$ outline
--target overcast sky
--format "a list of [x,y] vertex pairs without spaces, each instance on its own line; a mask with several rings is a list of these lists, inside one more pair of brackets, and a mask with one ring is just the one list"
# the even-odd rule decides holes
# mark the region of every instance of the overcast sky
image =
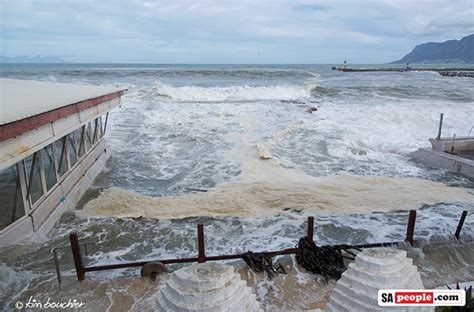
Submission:
[[418,43],[456,39],[474,33],[474,0],[446,0],[432,1],[414,0],[330,1],[284,0],[275,1],[257,0],[242,1],[132,0],[115,1],[111,0],[1,0],[1,32],[0,55],[11,56],[54,55],[72,62],[191,63],[340,63],[346,59],[352,63],[379,63],[397,60],[410,51]]

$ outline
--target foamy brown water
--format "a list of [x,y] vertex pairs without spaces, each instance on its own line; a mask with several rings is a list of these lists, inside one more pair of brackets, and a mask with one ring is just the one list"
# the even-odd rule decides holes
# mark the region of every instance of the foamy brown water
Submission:
[[206,193],[199,193],[180,196],[166,197],[151,197],[115,188],[108,189],[102,192],[100,196],[88,202],[80,214],[91,216],[139,217],[165,219],[184,218],[194,216],[240,216],[249,217],[274,215],[286,210],[304,211],[308,213],[340,214],[365,213],[376,211],[383,212],[393,210],[401,210],[414,209],[423,205],[441,203],[474,203],[474,196],[466,189],[461,188],[449,187],[441,183],[412,178],[399,178],[341,175],[313,178],[311,182],[298,183],[293,181],[234,183],[220,186]]

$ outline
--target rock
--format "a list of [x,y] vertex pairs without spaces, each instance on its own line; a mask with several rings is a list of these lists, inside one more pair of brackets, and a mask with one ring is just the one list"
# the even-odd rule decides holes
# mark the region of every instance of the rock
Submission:
[[[383,289],[424,289],[417,267],[412,264],[412,260],[406,256],[406,251],[389,248],[370,248],[364,250],[358,254],[354,262],[350,263],[348,268],[337,282],[332,292],[326,311],[385,311],[389,307],[378,306],[378,290]],[[433,307],[425,306],[415,307],[412,306],[408,307],[390,307],[391,310],[404,311],[434,311]]]
[[311,113],[312,113],[318,110],[316,107],[309,107],[306,111],[306,112]]
[[251,290],[234,270],[233,266],[215,263],[202,263],[189,266],[174,272],[158,295],[158,311],[165,311],[261,311],[259,304]]
[[146,263],[141,269],[141,273],[140,271],[142,277],[151,277],[149,278],[154,279],[159,275],[168,272],[167,268],[166,267],[163,263],[159,262],[148,262],[150,263]]
[[443,76],[454,77],[467,77],[474,78],[474,72],[462,71],[438,71],[439,74]]

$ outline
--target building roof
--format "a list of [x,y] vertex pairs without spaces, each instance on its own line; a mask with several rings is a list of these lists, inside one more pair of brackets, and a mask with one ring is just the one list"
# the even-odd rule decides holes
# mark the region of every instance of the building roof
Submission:
[[62,107],[107,95],[123,91],[123,89],[108,87],[99,87],[95,86],[32,81],[11,79],[0,79],[0,125],[7,124],[47,112],[55,110]]

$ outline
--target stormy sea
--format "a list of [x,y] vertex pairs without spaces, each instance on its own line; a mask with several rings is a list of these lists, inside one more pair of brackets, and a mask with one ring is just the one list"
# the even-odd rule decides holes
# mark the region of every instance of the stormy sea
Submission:
[[[430,71],[345,73],[330,69],[334,65],[164,65],[129,64],[1,64],[0,77],[127,88],[120,107],[110,113],[106,137],[112,156],[74,211],[64,213],[47,237],[0,249],[0,310],[11,310],[17,301],[25,302],[30,298],[64,300],[73,297],[86,303],[85,310],[115,311],[125,309],[140,311],[152,310],[160,283],[140,279],[139,268],[87,273],[85,282],[77,283],[69,248],[68,234],[75,230],[81,239],[90,243],[86,264],[102,264],[196,256],[196,224],[204,223],[206,238],[206,254],[213,255],[292,248],[305,233],[307,216],[315,216],[314,238],[317,245],[373,243],[404,240],[408,211],[415,208],[418,213],[414,237],[426,241],[416,248],[408,248],[408,254],[418,267],[425,287],[431,288],[458,281],[474,280],[474,242],[469,241],[430,243],[434,237],[452,235],[463,210],[474,213],[474,181],[459,175],[428,167],[413,160],[410,155],[419,148],[429,146],[428,138],[436,137],[440,113],[444,113],[443,136],[467,136],[474,125],[474,80],[461,77],[445,77]],[[287,274],[277,274],[272,278],[249,269],[243,261],[230,261],[255,292],[264,310],[323,308],[334,282],[306,271],[296,264],[292,255],[274,258],[284,266]],[[58,287],[51,249],[58,247],[63,283]],[[474,237],[474,218],[467,217],[463,230],[465,237]]]

